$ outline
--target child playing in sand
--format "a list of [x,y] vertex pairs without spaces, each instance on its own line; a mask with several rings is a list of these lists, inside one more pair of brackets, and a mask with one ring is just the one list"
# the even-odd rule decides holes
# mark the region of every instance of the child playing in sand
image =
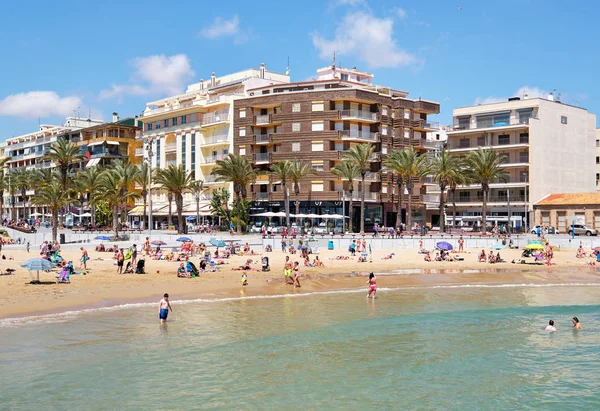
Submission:
[[166,323],[169,311],[169,309],[172,313],[172,308],[169,301],[169,297],[168,293],[165,293],[162,300],[159,303],[158,311],[159,317],[161,324]]

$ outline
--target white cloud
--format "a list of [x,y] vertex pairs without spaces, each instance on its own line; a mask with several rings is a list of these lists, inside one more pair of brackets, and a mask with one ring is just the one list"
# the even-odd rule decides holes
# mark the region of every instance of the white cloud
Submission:
[[193,78],[194,74],[188,57],[184,54],[169,56],[163,54],[137,58],[133,60],[132,64],[135,69],[132,79],[132,84],[119,85],[115,84],[109,89],[100,91],[100,99],[104,99],[121,96],[126,94],[133,95],[162,94],[173,95],[182,93],[187,82]]
[[82,101],[80,97],[74,96],[66,96],[62,97],[54,91],[31,91],[7,96],[2,100],[0,100],[0,115],[27,118],[47,117],[55,115],[62,116],[66,116],[70,115],[81,105]]
[[320,57],[329,60],[335,51],[339,55],[351,56],[360,60],[370,68],[397,67],[418,64],[419,60],[416,56],[399,48],[393,36],[393,20],[389,18],[380,19],[370,14],[362,12],[355,12],[347,15],[337,26],[334,38],[330,40],[325,39],[317,33],[312,34],[313,45],[318,49]]
[[395,7],[393,10],[393,11],[399,18],[403,19],[407,17],[407,12],[403,9],[399,7]]
[[239,19],[236,14],[231,20],[225,20],[220,17],[216,17],[211,25],[206,27],[201,30],[201,35],[206,38],[213,39],[223,37],[234,36],[239,34],[240,30],[239,23]]
[[502,97],[494,96],[484,97],[486,98],[478,97],[476,98],[474,104],[487,104],[507,101],[509,97],[518,97],[523,98],[527,95],[527,98],[547,98],[548,92],[539,88],[535,87],[525,86],[521,87],[509,96]]
[[336,0],[334,1],[335,5],[336,5],[345,6],[343,5],[351,6],[366,5],[366,0]]

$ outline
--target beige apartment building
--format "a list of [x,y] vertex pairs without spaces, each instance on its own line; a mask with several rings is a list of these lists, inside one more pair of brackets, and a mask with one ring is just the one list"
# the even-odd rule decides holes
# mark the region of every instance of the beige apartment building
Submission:
[[[509,174],[508,181],[493,181],[489,195],[488,223],[507,224],[510,204],[511,226],[516,229],[527,226],[532,220],[532,205],[551,193],[593,192],[596,188],[594,177],[598,171],[592,153],[596,153],[596,116],[585,109],[562,103],[549,94],[547,98],[512,98],[507,101],[453,109],[454,129],[448,132],[447,148],[452,153],[465,156],[479,147],[494,148],[505,160],[503,166]],[[481,220],[482,194],[480,185],[461,186],[456,195],[457,218],[454,224],[460,226],[480,226]],[[428,218],[439,221],[439,213],[432,204],[428,211]],[[432,184],[426,191],[433,196],[439,196],[439,188]],[[452,211],[447,209],[447,224],[452,224]]]
[[[196,179],[204,181],[206,191],[201,200],[201,214],[208,215],[212,190],[224,187],[230,189],[230,184],[216,181],[215,177],[210,175],[217,161],[227,156],[233,150],[233,100],[245,97],[247,89],[277,84],[289,83],[289,75],[269,72],[262,63],[259,69],[250,69],[218,77],[213,72],[208,81],[202,81],[189,85],[184,94],[169,97],[148,103],[141,119],[144,124],[142,135],[143,147],[136,150],[136,155],[146,161],[150,160],[152,169],[165,168],[171,165],[183,164],[187,172],[193,171]],[[153,219],[155,228],[166,223],[168,211],[167,192],[157,189],[152,191]],[[196,202],[192,194],[185,194],[184,199],[184,215],[196,216]],[[137,226],[141,220],[142,211],[137,208],[129,214],[133,217],[132,225]],[[138,206],[143,203],[139,199]]]

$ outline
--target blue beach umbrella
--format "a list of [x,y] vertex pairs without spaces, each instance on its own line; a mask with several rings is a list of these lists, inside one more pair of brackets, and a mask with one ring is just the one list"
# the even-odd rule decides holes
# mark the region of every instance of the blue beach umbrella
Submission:
[[501,250],[505,248],[505,245],[498,243],[497,244],[493,244],[490,248],[494,250]]
[[28,260],[25,262],[20,264],[20,266],[29,270],[30,271],[37,271],[37,280],[30,283],[34,284],[40,284],[39,277],[39,271],[41,270],[45,271],[50,270],[54,265],[48,260],[40,258],[34,258]]
[[440,249],[440,250],[449,251],[453,249],[453,247],[450,243],[443,241],[436,243],[436,247]]
[[176,239],[176,241],[181,242],[188,242],[193,241],[190,238],[186,237],[180,237]]
[[226,245],[226,243],[222,240],[218,240],[215,238],[211,238],[209,241],[210,244],[216,247],[225,247]]
[[107,236],[100,235],[95,237],[96,240],[109,241],[111,240],[111,238]]
[[192,221],[196,220],[196,217],[194,216],[189,216],[185,219],[188,221]]
[[538,244],[543,245],[543,242],[539,240],[532,240],[527,244]]

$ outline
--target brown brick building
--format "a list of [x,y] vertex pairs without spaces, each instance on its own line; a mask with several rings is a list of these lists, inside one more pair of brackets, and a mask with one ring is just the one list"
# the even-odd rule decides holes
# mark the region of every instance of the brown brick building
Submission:
[[[234,152],[247,157],[255,167],[267,171],[273,163],[285,160],[299,159],[312,165],[318,173],[302,182],[300,192],[301,213],[331,214],[335,213],[348,215],[349,185],[330,171],[353,145],[368,143],[376,146],[370,171],[366,180],[366,222],[390,225],[395,221],[397,196],[394,176],[382,167],[382,161],[389,152],[412,145],[417,149],[427,150],[426,134],[433,127],[427,120],[427,115],[439,113],[439,103],[407,99],[408,93],[370,84],[373,74],[331,66],[318,70],[319,78],[313,81],[274,85],[248,90],[249,97],[236,100],[234,104]],[[257,178],[248,189],[252,202],[252,212],[280,211],[284,208],[281,184],[274,176],[264,175]],[[359,184],[355,181],[352,205],[358,208],[360,204]],[[418,211],[421,196],[415,194],[413,201]],[[290,184],[290,203],[293,211],[295,198]],[[357,227],[359,215],[357,208],[355,223]],[[419,193],[419,186],[415,186],[415,193]]]

